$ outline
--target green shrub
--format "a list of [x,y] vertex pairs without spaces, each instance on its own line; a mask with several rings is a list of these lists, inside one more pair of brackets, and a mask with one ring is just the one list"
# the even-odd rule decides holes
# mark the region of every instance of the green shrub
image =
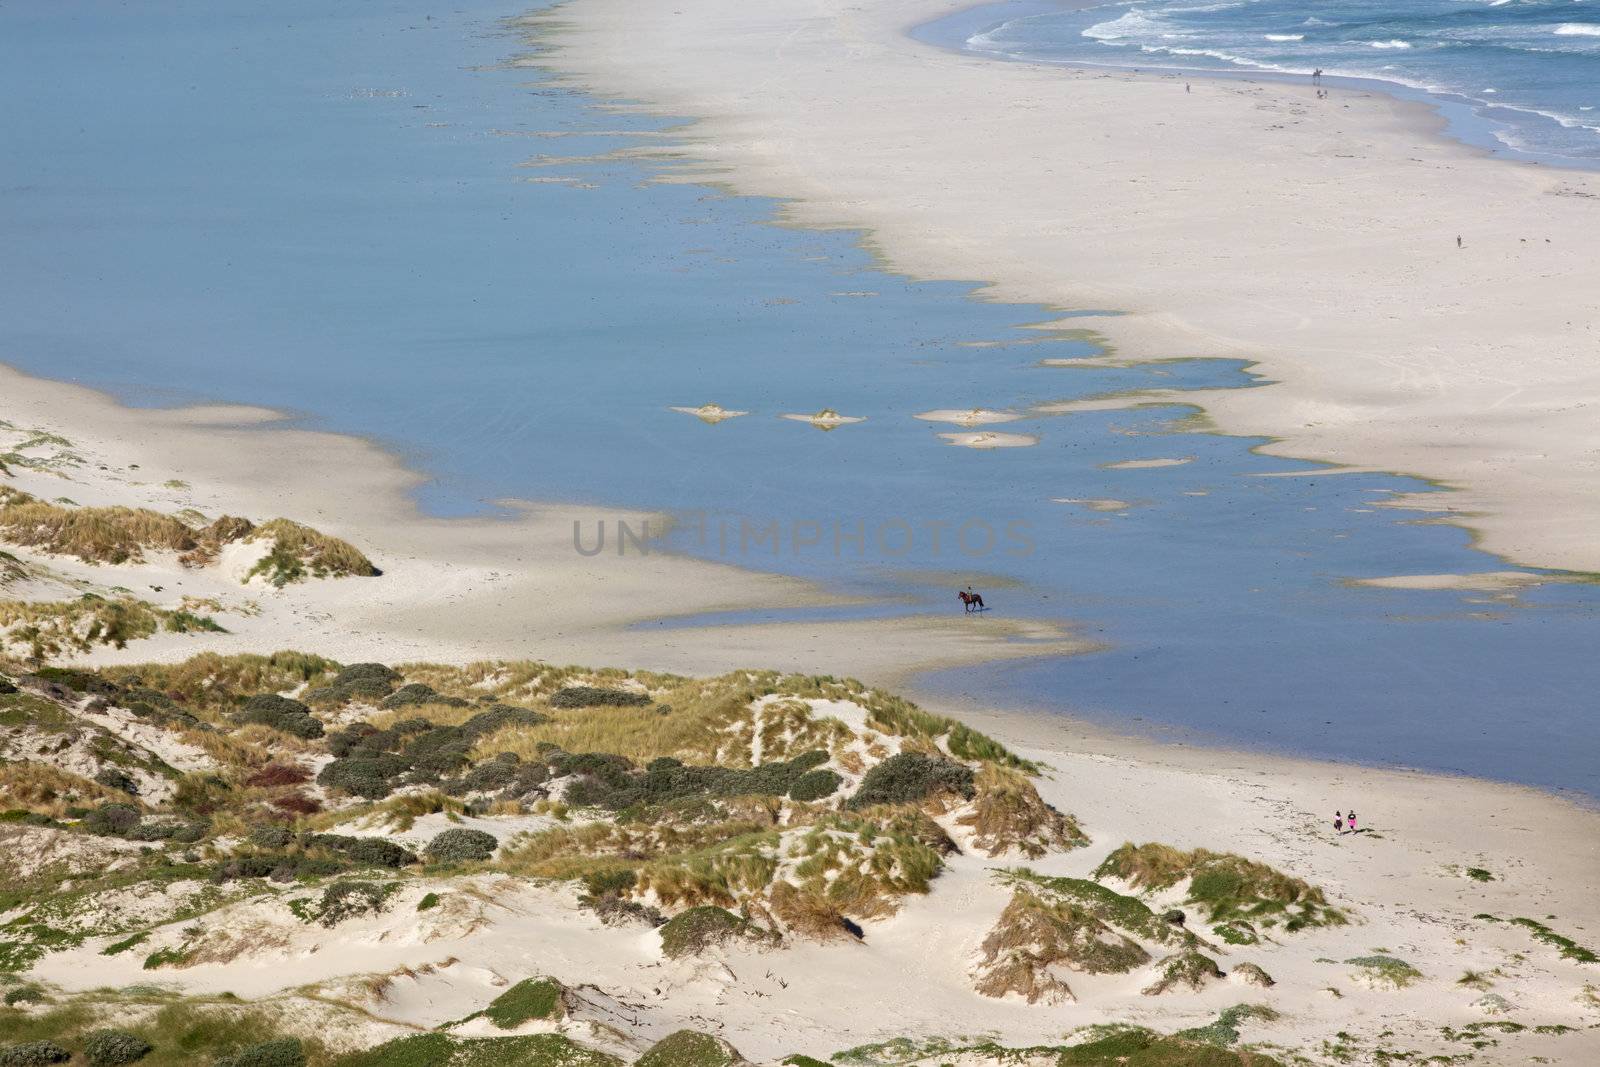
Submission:
[[83,819],[84,830],[100,836],[124,836],[140,824],[141,818],[139,810],[132,805],[114,802],[104,804],[90,812]]
[[460,698],[441,696],[431,687],[422,683],[411,683],[401,687],[383,700],[379,706],[385,709],[392,709],[414,705],[439,704],[457,707],[465,706],[468,702]]
[[565,687],[551,696],[550,703],[552,707],[567,709],[604,706],[621,707],[643,706],[652,702],[652,697],[642,693],[583,685]]
[[305,834],[301,842],[304,848],[320,848],[339,853],[360,865],[393,868],[398,868],[417,862],[417,857],[407,849],[395,842],[383,838],[350,836],[334,834]]
[[91,1032],[83,1038],[83,1048],[88,1064],[92,1067],[115,1067],[136,1062],[152,1051],[152,1045],[136,1035],[122,1030],[105,1029]]
[[306,695],[308,701],[318,704],[331,703],[343,703],[359,698],[375,702],[391,694],[402,675],[381,663],[359,663],[342,668],[327,685],[310,690]]
[[7,1007],[25,1003],[36,1003],[44,1001],[44,991],[40,986],[30,984],[19,986],[6,991],[2,1001]]
[[71,1053],[59,1044],[48,1040],[40,1040],[10,1045],[0,1049],[0,1067],[41,1067],[52,1064],[65,1063],[71,1058]]
[[635,1062],[635,1067],[729,1067],[743,1062],[743,1058],[729,1043],[713,1036],[692,1030],[681,1030],[671,1034],[655,1044]]
[[816,769],[803,774],[790,786],[789,795],[791,799],[803,802],[820,800],[834,794],[842,783],[842,777],[834,771],[826,769]]
[[419,912],[430,910],[435,907],[440,903],[440,896],[434,892],[428,892],[417,903],[416,910]]
[[304,1067],[306,1059],[301,1043],[298,1039],[286,1038],[261,1042],[247,1046],[232,1055],[221,1058],[216,1061],[215,1067]]
[[127,774],[119,768],[107,766],[101,769],[93,778],[96,783],[111,789],[132,794],[138,794],[137,783]]
[[289,846],[295,842],[295,834],[286,827],[274,825],[262,825],[252,828],[249,834],[249,841],[259,847],[273,849],[281,849]]
[[1423,978],[1423,974],[1416,968],[1403,960],[1384,955],[1374,955],[1347,959],[1344,962],[1362,969],[1362,973],[1369,981],[1396,989],[1403,988]]
[[474,739],[487,736],[509,726],[532,726],[550,722],[549,717],[529,709],[502,704],[493,704],[488,709],[473,716],[461,725],[461,729]]
[[372,882],[341,880],[324,889],[319,905],[318,920],[323,926],[331,928],[346,920],[382,911],[389,893],[384,887]]
[[483,831],[459,827],[446,830],[435,836],[426,849],[427,855],[436,862],[468,862],[489,860],[498,846],[498,841],[493,835]]
[[271,693],[254,695],[245,703],[238,716],[239,722],[261,724],[304,739],[322,738],[324,732],[323,724],[311,715],[308,707],[298,701]]
[[539,977],[520,981],[491,1002],[482,1014],[498,1028],[504,1030],[514,1029],[529,1021],[554,1019],[560,1017],[563,986],[553,978]]
[[916,752],[906,752],[889,757],[869,770],[846,805],[853,809],[879,804],[899,804],[914,803],[937,793],[952,792],[969,799],[975,794],[974,773],[968,766],[940,757],[932,757]]
[[458,1038],[438,1033],[426,1033],[395,1039],[371,1049],[335,1060],[336,1067],[623,1067],[621,1060],[605,1053],[578,1045],[563,1035],[551,1033],[483,1038]]
[[747,921],[722,908],[708,905],[688,909],[668,921],[660,930],[662,948],[665,955],[673,959],[700,954],[710,947],[721,944],[746,932],[750,925]]
[[395,789],[394,778],[408,770],[408,763],[396,756],[381,755],[369,758],[356,757],[336,759],[326,765],[319,774],[317,780],[319,784],[370,800],[382,799]]

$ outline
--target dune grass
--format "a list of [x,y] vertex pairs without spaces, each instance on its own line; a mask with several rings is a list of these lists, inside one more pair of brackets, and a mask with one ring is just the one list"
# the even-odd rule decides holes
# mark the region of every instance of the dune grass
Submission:
[[264,523],[245,536],[247,542],[271,540],[271,549],[249,571],[247,579],[259,576],[278,588],[310,577],[321,578],[357,576],[372,577],[381,573],[364,554],[348,543],[287,519],[277,518]]
[[1269,866],[1237,855],[1200,849],[1186,852],[1157,842],[1140,845],[1125,843],[1109,855],[1095,872],[1096,877],[1117,877],[1142,890],[1161,891],[1188,880],[1187,902],[1202,909],[1210,921],[1220,924],[1243,921],[1269,928],[1281,924],[1290,932],[1309,927],[1340,925],[1348,921],[1342,912],[1328,905],[1322,890]]
[[984,763],[975,776],[974,810],[958,822],[974,831],[974,846],[992,857],[1018,850],[1031,859],[1037,859],[1052,851],[1062,851],[1087,845],[1089,839],[1072,816],[1063,814],[1044,802],[1026,775],[1004,764]]
[[12,543],[60,555],[73,556],[91,563],[118,564],[144,561],[146,549],[158,549],[184,554],[200,546],[196,531],[180,519],[146,509],[122,507],[68,507],[45,502],[19,490],[0,486],[0,537]]
[[131,597],[106,598],[88,593],[75,600],[56,602],[0,601],[0,650],[41,662],[71,653],[87,652],[99,644],[124,649],[129,642],[150,637],[159,632],[182,633],[227,633],[212,617],[185,610],[168,610]]
[[1492,914],[1480,914],[1474,917],[1486,921],[1497,922],[1506,922],[1523,927],[1529,930],[1534,939],[1558,949],[1561,957],[1582,963],[1600,963],[1600,954],[1555,931],[1543,923],[1527,917],[1518,917],[1507,920],[1502,920]]

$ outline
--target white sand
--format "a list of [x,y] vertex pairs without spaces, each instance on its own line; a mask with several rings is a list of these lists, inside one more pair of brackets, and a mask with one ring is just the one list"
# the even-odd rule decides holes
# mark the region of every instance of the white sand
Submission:
[[963,0],[573,0],[539,21],[560,26],[545,62],[587,89],[645,103],[663,114],[698,116],[684,148],[718,180],[742,192],[784,198],[786,222],[861,228],[890,269],[926,278],[989,279],[993,298],[1127,313],[1056,324],[1100,330],[1122,357],[1223,356],[1255,360],[1272,387],[1202,394],[1208,412],[1229,432],[1280,437],[1279,453],[1417,473],[1460,488],[1451,508],[1482,533],[1484,547],[1528,564],[1600,571],[1600,443],[1594,424],[1600,393],[1600,262],[1589,236],[1600,231],[1600,176],[1493,160],[1432,135],[1441,123],[1422,106],[1338,88],[1320,102],[1309,85],[1197,80],[1187,95],[1180,79],[1002,63],[945,52],[907,38],[907,27],[959,8]]
[[866,421],[864,417],[846,416],[830,410],[825,410],[820,412],[809,414],[790,413],[781,415],[783,419],[807,423],[819,429],[829,430],[842,426]]
[[[182,989],[261,998],[317,981],[351,994],[372,1013],[363,1030],[328,1036],[352,1045],[469,1014],[510,981],[538,972],[599,987],[596,1022],[621,1026],[631,1050],[682,1026],[713,1027],[753,1059],[830,1050],[906,1034],[1000,1033],[1008,1044],[1049,1043],[1079,1024],[1130,1020],[1168,1031],[1209,1022],[1221,1008],[1243,1001],[1273,1004],[1284,1019],[1247,1028],[1247,1039],[1305,1048],[1340,1030],[1405,1048],[1454,1052],[1437,1029],[1483,1020],[1478,991],[1455,984],[1462,970],[1488,971],[1520,1024],[1574,1026],[1574,1034],[1503,1036],[1500,1053],[1584,1065],[1600,1058],[1600,1009],[1580,998],[1595,969],[1564,959],[1519,928],[1474,920],[1479,912],[1537,917],[1583,944],[1600,944],[1600,814],[1530,790],[1459,779],[1170,746],[1107,737],[1064,719],[947,708],[1053,768],[1043,795],[1081,819],[1094,840],[1087,849],[1028,862],[1046,872],[1084,876],[1123,839],[1238,851],[1324,886],[1356,924],[1223,953],[1223,969],[1258,961],[1279,983],[1267,991],[1228,980],[1201,993],[1145,998],[1148,968],[1117,979],[1070,975],[1078,1004],[1053,1008],[980,998],[971,987],[972,955],[1008,898],[991,873],[1022,858],[988,859],[970,848],[895,918],[869,923],[866,944],[803,945],[780,953],[733,952],[726,961],[665,962],[648,930],[603,928],[573,905],[571,889],[498,881],[418,916],[413,905],[428,884],[411,885],[388,915],[321,930],[248,899],[204,921],[216,940],[248,947],[237,961],[161,972],[160,980]],[[87,390],[0,371],[0,419],[60,432],[88,462],[58,475],[23,471],[8,482],[35,491],[64,490],[82,503],[139,503],[262,516],[284,512],[356,541],[387,571],[382,578],[321,581],[275,593],[157,559],[138,567],[77,567],[87,580],[122,584],[158,599],[195,587],[256,615],[226,614],[233,636],[171,636],[133,644],[115,659],[178,658],[203,648],[264,651],[293,646],[345,658],[449,660],[504,655],[711,671],[735,664],[856,673],[887,681],[916,664],[1076,648],[1050,628],[965,619],[678,629],[621,628],[647,611],[816,598],[805,585],[657,555],[616,569],[574,556],[549,527],[548,509],[525,509],[504,522],[420,518],[404,496],[415,477],[362,441],[266,427],[263,412],[126,410]],[[104,937],[42,960],[36,975],[71,990],[147,982],[140,952],[103,957]],[[1366,988],[1345,960],[1381,950],[1414,964],[1426,978],[1400,993]],[[1335,838],[1328,828],[1331,812],[1357,805],[1373,834]],[[860,726],[860,708],[818,701],[814,712]],[[404,967],[389,986],[369,987],[355,977]],[[159,930],[151,947],[183,940],[183,922]],[[509,833],[530,821],[482,819],[470,823]],[[416,841],[445,823],[423,819],[401,838]],[[1466,878],[1467,866],[1493,871],[1489,884]],[[606,1014],[607,997],[630,1005],[624,1015]]]
[[1514,571],[1496,571],[1492,572],[1401,575],[1349,580],[1351,585],[1377,588],[1446,591],[1512,592],[1522,589],[1567,580],[1563,576]]
[[709,403],[696,408],[677,406],[671,408],[673,411],[692,415],[709,424],[714,425],[722,421],[747,415],[749,412],[725,409],[714,403]]
[[923,421],[944,422],[965,426],[977,426],[1015,421],[1025,416],[1014,413],[977,408],[969,409],[940,409],[919,413],[915,417]]
[[[477,884],[409,882],[386,915],[346,921],[331,931],[297,922],[279,905],[247,899],[199,922],[205,944],[251,945],[234,961],[163,970],[155,978],[182,990],[264,997],[310,983],[334,983],[372,1013],[376,1041],[385,1023],[433,1026],[480,1008],[512,980],[547,972],[580,990],[594,1008],[622,1001],[630,1010],[607,1019],[636,1050],[684,1025],[714,1030],[758,1062],[801,1051],[814,1055],[899,1036],[995,1035],[1008,1045],[1051,1044],[1076,1025],[1134,1021],[1163,1030],[1206,1024],[1223,1008],[1242,1002],[1271,1004],[1283,1018],[1245,1027],[1245,1038],[1304,1052],[1342,1030],[1369,1048],[1387,1030],[1389,1048],[1460,1052],[1437,1029],[1483,1021],[1479,991],[1456,984],[1467,968],[1488,974],[1526,1031],[1476,1062],[1593,1063],[1600,1052],[1600,1009],[1579,999],[1595,968],[1564,959],[1520,928],[1473,919],[1479,913],[1535,916],[1586,943],[1600,930],[1600,898],[1588,891],[1596,872],[1596,815],[1533,791],[1440,777],[1115,741],[1057,721],[1003,716],[972,709],[962,715],[1052,769],[1039,788],[1048,801],[1079,816],[1093,839],[1087,848],[1034,860],[986,857],[970,847],[952,857],[926,897],[911,897],[893,918],[868,921],[864,943],[799,944],[777,953],[741,949],[699,960],[664,961],[655,935],[644,927],[604,927],[574,904],[575,888],[485,875]],[[1349,926],[1284,934],[1261,946],[1216,947],[1224,971],[1254,961],[1277,980],[1267,991],[1230,979],[1199,992],[1146,998],[1150,967],[1120,977],[1065,973],[1078,1001],[1058,1008],[982,998],[972,990],[971,959],[1008,898],[993,872],[1022,862],[1044,873],[1084,877],[1124,839],[1247,854],[1321,886],[1353,919]],[[186,921],[160,928],[138,952],[105,957],[103,937],[45,959],[34,974],[72,990],[148,982],[143,952],[185,940]],[[1425,977],[1402,992],[1368,988],[1348,960],[1378,952],[1404,959]],[[850,702],[814,701],[813,712],[862,730],[866,716]],[[369,1002],[351,975],[413,970]],[[1335,836],[1332,811],[1358,805],[1366,834]],[[449,823],[432,815],[398,838],[415,844]],[[505,836],[519,820],[483,818],[467,823]],[[445,897],[438,908],[418,914],[415,901],[432,889]],[[1575,1033],[1553,1036],[1531,1032],[1534,1025],[1574,1027]],[[1490,870],[1491,883],[1466,877],[1468,866]],[[941,821],[962,842],[968,834],[948,816]]]
[[[19,469],[6,482],[48,500],[63,495],[82,505],[129,504],[170,512],[191,506],[210,518],[232,513],[258,521],[283,515],[354,543],[385,573],[382,577],[312,581],[277,590],[238,583],[238,567],[185,571],[170,557],[135,566],[98,567],[10,548],[19,557],[86,583],[123,587],[163,607],[176,607],[183,596],[215,598],[229,610],[218,618],[229,635],[163,635],[94,654],[96,661],[177,660],[202,649],[225,652],[290,647],[312,648],[341,661],[430,659],[527,658],[704,674],[751,666],[798,670],[826,662],[830,670],[887,685],[922,667],[1079,651],[1093,646],[1049,623],[1022,619],[991,620],[975,628],[960,613],[850,622],[770,622],[739,626],[674,626],[662,620],[723,611],[768,612],[847,601],[805,582],[656,552],[615,554],[618,519],[638,533],[651,516],[508,501],[509,519],[437,519],[420,515],[408,493],[423,479],[370,443],[348,437],[275,427],[273,412],[250,408],[128,409],[84,388],[37,379],[0,366],[0,420],[61,434],[87,462],[56,474]],[[593,547],[598,521],[607,522],[607,548],[588,558],[573,549],[573,523],[581,519],[583,545]]]
[[977,449],[986,449],[1030,447],[1038,443],[1038,437],[1033,435],[982,431],[980,432],[962,432],[942,433],[938,436],[954,445]]
[[1113,470],[1129,470],[1154,469],[1185,465],[1194,461],[1198,457],[1192,456],[1140,459],[1128,460],[1103,464],[1100,469]]

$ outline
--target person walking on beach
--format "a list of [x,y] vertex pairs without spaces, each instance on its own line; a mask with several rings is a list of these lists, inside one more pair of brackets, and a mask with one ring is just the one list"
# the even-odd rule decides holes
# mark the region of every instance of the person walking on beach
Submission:
[[1353,809],[1346,817],[1347,827],[1352,834],[1357,832],[1357,816]]
[[1336,812],[1334,827],[1336,834],[1343,834],[1344,821],[1342,812]]
[[1456,243],[1459,249],[1463,246],[1462,239],[1461,235],[1457,235],[1456,239]]
[[1320,68],[1315,68],[1312,77],[1313,83],[1317,85],[1321,85],[1322,69]]

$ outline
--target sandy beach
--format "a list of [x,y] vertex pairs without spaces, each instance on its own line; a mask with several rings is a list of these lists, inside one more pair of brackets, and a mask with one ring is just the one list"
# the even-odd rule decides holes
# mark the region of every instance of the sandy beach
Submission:
[[[77,504],[121,503],[173,512],[190,507],[205,515],[287,516],[362,546],[395,581],[324,583],[246,594],[235,577],[177,570],[169,560],[122,582],[160,603],[177,603],[184,595],[260,601],[275,609],[260,616],[236,615],[213,644],[219,652],[316,644],[343,659],[474,659],[536,655],[551,660],[709,674],[755,664],[779,669],[810,670],[819,664],[887,686],[920,669],[1013,657],[1072,653],[1095,646],[1049,622],[997,618],[975,627],[959,616],[919,616],[856,622],[752,622],[742,625],[674,625],[675,620],[707,613],[782,611],[851,601],[809,583],[654,551],[642,555],[632,540],[618,553],[618,521],[636,533],[663,518],[590,507],[507,501],[504,519],[435,519],[422,514],[411,495],[423,478],[370,442],[332,434],[283,429],[275,412],[239,407],[162,410],[126,408],[89,389],[40,380],[0,366],[0,420],[65,437],[80,461],[67,470],[70,491],[59,474],[20,471],[13,484],[45,499],[68,494]],[[100,657],[142,660],[190,655],[189,643],[162,637]],[[103,581],[104,569],[53,561],[50,566]],[[600,522],[611,524],[605,551],[593,553]],[[575,521],[585,554],[575,549]]]
[[1493,552],[1521,564],[1589,571],[1600,569],[1597,412],[1600,262],[1579,235],[1600,229],[1600,177],[1498,160],[1437,135],[1442,123],[1427,108],[1374,92],[1334,89],[1320,101],[1311,85],[1196,80],[1190,94],[1179,78],[1006,63],[948,53],[910,39],[907,29],[960,8],[950,0],[779,2],[754,6],[723,0],[671,3],[576,0],[528,24],[547,49],[530,61],[552,66],[585,90],[689,120],[687,151],[701,164],[689,177],[784,200],[783,218],[802,226],[857,227],[888,268],[918,277],[985,280],[994,299],[1119,312],[1062,324],[1096,330],[1122,359],[1219,355],[1250,360],[1271,387],[1191,395],[1225,431],[1278,438],[1268,449],[1285,455],[1412,473],[1456,488],[1447,507]]
[[[152,1067],[465,1067],[490,1062],[518,1067],[1014,1067],[1600,1063],[1600,809],[1583,799],[1468,777],[1323,761],[1112,733],[1051,692],[1046,713],[909,688],[930,671],[1103,651],[1094,596],[1074,596],[1071,622],[963,611],[878,617],[895,605],[800,579],[619,544],[667,517],[552,501],[501,500],[495,517],[438,518],[417,502],[425,475],[372,440],[298,428],[287,413],[243,406],[132,408],[97,390],[0,368],[0,868],[0,1062],[86,1062],[108,1031]],[[1598,572],[1600,261],[1582,237],[1600,230],[1600,176],[1499,161],[1444,139],[1427,110],[1370,91],[1197,80],[986,61],[918,44],[906,30],[961,6],[952,0],[572,1],[517,25],[548,47],[527,60],[620,107],[688,119],[665,182],[704,182],[781,200],[787,224],[857,228],[885,268],[925,279],[980,280],[992,299],[1105,312],[1038,325],[1042,335],[1089,326],[1108,346],[1096,367],[1200,356],[1250,360],[1264,388],[1124,392],[1046,403],[954,393],[886,417],[844,395],[771,407],[672,406],[662,417],[709,435],[764,422],[844,455],[899,418],[955,462],[1051,461],[1063,443],[1008,422],[1191,403],[1226,432],[1273,437],[1268,451],[1344,467],[1271,472],[1270,478],[1398,470],[1450,485],[1450,515],[1513,563]],[[1132,538],[1158,502],[1133,492],[1218,461],[1195,446],[1155,440],[1092,469],[1116,495],[1053,496],[1062,523],[1127,532],[1128,557],[1171,545]],[[1442,573],[1326,579],[1367,596],[1456,593],[1502,609],[1580,577],[1496,569]],[[921,579],[1026,602],[1027,578],[937,571]],[[133,530],[135,558],[112,561],[83,543]],[[312,529],[305,548],[255,535],[279,517]],[[1221,615],[1274,610],[1228,586]],[[1274,712],[1238,703],[1243,733]],[[1348,691],[1389,684],[1385,661]],[[1172,670],[1158,644],[1137,669]],[[65,651],[43,653],[51,619]]]
[[[951,856],[930,893],[867,925],[866,944],[801,941],[782,951],[731,946],[711,959],[663,960],[653,932],[599,925],[562,885],[483,874],[470,893],[491,904],[445,912],[416,930],[406,914],[424,891],[461,891],[461,880],[419,881],[394,912],[342,925],[333,943],[246,900],[207,919],[261,942],[224,960],[162,971],[163,984],[194,998],[229,990],[337,1048],[359,1048],[462,1017],[523,973],[544,973],[626,1009],[576,1016],[559,1031],[628,1057],[683,1027],[709,1028],[757,1063],[797,1050],[849,1047],[905,1036],[997,1035],[1007,1045],[1045,1044],[1082,1025],[1136,1023],[1163,1032],[1198,1026],[1245,999],[1278,1013],[1248,1031],[1253,1047],[1322,1055],[1453,1054],[1494,1033],[1481,1062],[1587,1062],[1600,1054],[1593,965],[1566,960],[1505,919],[1531,915],[1582,947],[1600,932],[1600,812],[1534,790],[1467,779],[1197,748],[1110,735],[1073,721],[975,706],[943,708],[1045,767],[1038,793],[1087,828],[1087,846],[1039,857],[973,850],[958,808],[940,820],[966,853]],[[61,436],[80,463],[12,473],[5,483],[95,506],[116,503],[251,514],[286,513],[356,541],[385,571],[380,577],[320,580],[273,591],[157,554],[140,565],[92,566],[18,548],[15,555],[73,581],[131,590],[159,604],[209,597],[231,634],[167,634],[79,658],[89,664],[180,661],[196,653],[303,649],[341,656],[456,663],[488,657],[576,660],[704,672],[769,664],[804,672],[851,670],[888,684],[915,664],[1007,655],[1041,641],[1059,654],[1072,639],[1018,625],[978,643],[959,624],[914,620],[892,627],[843,623],[651,630],[648,613],[818,599],[806,585],[658,555],[625,571],[594,570],[541,529],[541,508],[500,521],[423,519],[405,496],[417,476],[366,442],[275,427],[271,413],[244,409],[135,410],[78,387],[5,372],[0,418]],[[1225,970],[1260,961],[1276,984],[1249,988],[1239,973],[1190,995],[1148,997],[1148,974],[1072,978],[1074,1003],[1052,1007],[973,993],[979,950],[1008,897],[998,872],[1022,863],[1049,877],[1085,878],[1124,840],[1237,853],[1309,881],[1352,918],[1349,924],[1222,951]],[[107,937],[44,957],[29,974],[67,997],[148,980],[142,954],[107,958]],[[401,828],[357,821],[358,830],[414,848],[459,821],[433,815]],[[466,824],[500,836],[561,826],[548,815],[475,818]],[[206,769],[206,754],[119,726],[121,735],[155,745],[166,761]],[[1400,960],[1421,975],[1396,988],[1352,960]],[[1336,835],[1330,817],[1358,805],[1364,833]],[[23,831],[9,831],[0,848],[37,849]],[[177,937],[177,924],[153,928],[160,944]]]

